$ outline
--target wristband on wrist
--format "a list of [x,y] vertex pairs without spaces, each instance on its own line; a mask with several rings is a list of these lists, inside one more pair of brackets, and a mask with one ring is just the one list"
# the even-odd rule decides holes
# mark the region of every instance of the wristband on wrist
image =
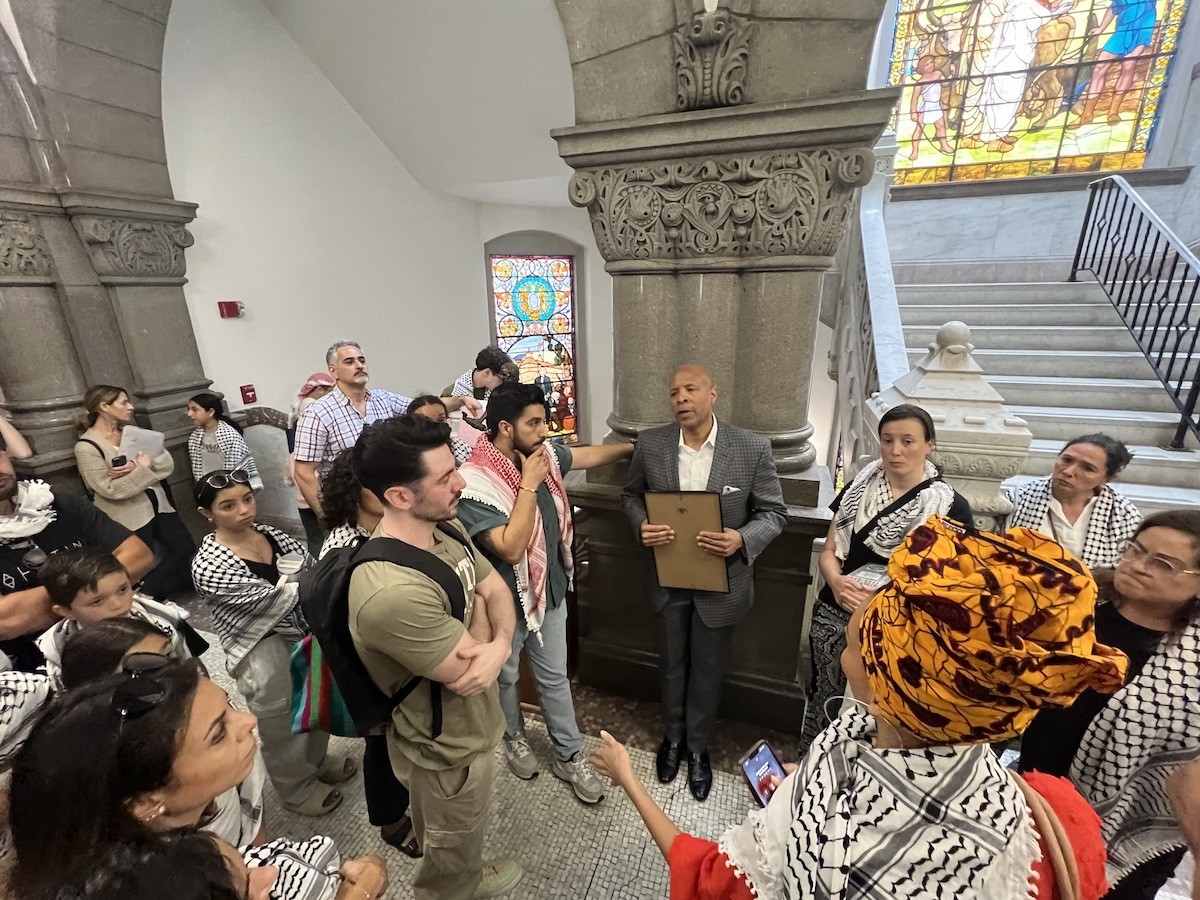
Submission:
[[531,493],[536,495],[537,492],[536,489],[532,489],[528,488],[521,484],[519,490]]

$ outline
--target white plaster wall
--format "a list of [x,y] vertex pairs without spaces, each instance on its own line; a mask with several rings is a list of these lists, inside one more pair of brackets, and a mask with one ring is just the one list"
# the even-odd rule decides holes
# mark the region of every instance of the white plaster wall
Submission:
[[[587,211],[571,207],[543,207],[479,204],[478,215],[481,248],[477,255],[479,268],[483,269],[482,244],[502,235],[523,231],[543,231],[559,235],[585,247],[584,256],[580,263],[582,278],[577,324],[579,331],[580,368],[586,405],[582,412],[586,430],[581,431],[582,440],[598,444],[609,431],[606,421],[613,405],[613,340],[612,279],[604,269],[604,260],[596,248]],[[489,315],[486,296],[482,296],[478,307]]]
[[[255,383],[260,404],[288,410],[295,390],[309,373],[323,369],[325,347],[344,336],[363,341],[372,368],[372,385],[405,393],[440,389],[472,364],[475,352],[489,341],[476,206],[470,202],[430,193],[418,184],[257,0],[174,0],[167,29],[162,82],[164,131],[176,197],[201,204],[191,230],[197,242],[187,253],[189,283],[185,289],[205,372],[239,409],[238,385]],[[244,301],[248,313],[242,319],[220,320],[215,303],[229,298]]]

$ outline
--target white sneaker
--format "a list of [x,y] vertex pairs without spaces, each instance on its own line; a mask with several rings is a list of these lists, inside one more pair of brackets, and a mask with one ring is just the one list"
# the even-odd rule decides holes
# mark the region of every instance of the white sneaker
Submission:
[[578,752],[566,763],[555,759],[551,768],[552,773],[557,777],[569,783],[580,801],[587,804],[595,804],[603,800],[605,788],[602,781],[591,768],[582,752]]
[[523,873],[519,864],[513,858],[484,863],[483,868],[483,877],[474,894],[474,898],[490,898],[505,894],[518,884],[521,879]]
[[539,775],[538,761],[526,738],[522,735],[511,740],[506,737],[504,741],[505,756],[510,769],[517,778],[524,780],[529,780]]

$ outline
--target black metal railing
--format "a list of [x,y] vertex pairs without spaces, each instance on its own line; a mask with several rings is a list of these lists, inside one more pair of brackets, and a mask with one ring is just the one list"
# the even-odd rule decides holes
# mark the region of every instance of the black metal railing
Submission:
[[1200,390],[1200,354],[1197,350],[1200,320],[1200,262],[1122,177],[1114,175],[1091,183],[1089,201],[1069,279],[1073,283],[1081,270],[1093,274],[1121,317],[1181,414],[1181,420],[1169,448],[1182,451],[1188,429],[1200,440],[1200,415],[1196,412]]

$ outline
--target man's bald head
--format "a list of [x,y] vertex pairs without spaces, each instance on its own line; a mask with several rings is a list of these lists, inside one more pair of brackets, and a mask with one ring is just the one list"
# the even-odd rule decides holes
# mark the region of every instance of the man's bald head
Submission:
[[706,434],[712,418],[712,409],[717,397],[717,391],[711,375],[708,370],[701,366],[692,364],[685,364],[676,368],[671,377],[669,384],[669,396],[673,414],[683,430],[690,433]]
[[709,370],[702,366],[690,363],[679,365],[673,372],[668,384],[674,385],[678,379],[690,380],[699,385],[710,387],[715,387],[715,382]]

